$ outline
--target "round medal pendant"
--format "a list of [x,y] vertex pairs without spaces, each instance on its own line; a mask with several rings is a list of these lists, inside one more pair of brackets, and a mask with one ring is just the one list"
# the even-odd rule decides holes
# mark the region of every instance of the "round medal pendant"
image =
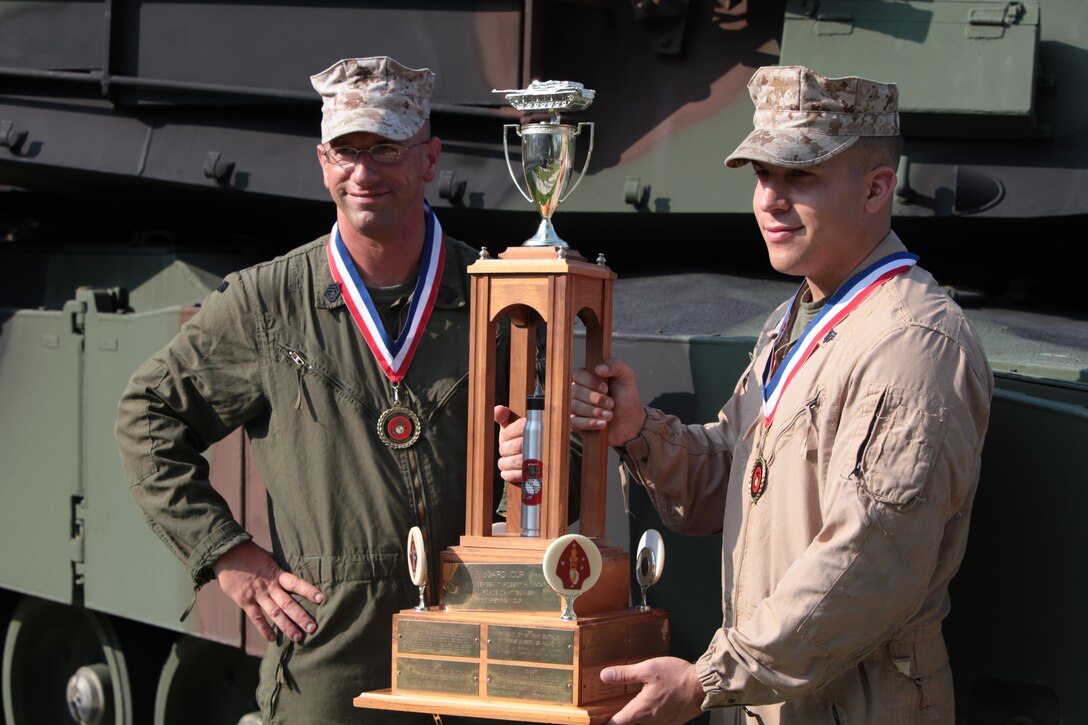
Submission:
[[753,503],[757,502],[766,490],[767,482],[767,462],[760,456],[756,460],[753,466],[750,477],[750,495]]
[[398,449],[408,448],[416,442],[420,435],[421,424],[417,414],[402,405],[395,405],[382,413],[377,424],[377,431],[381,441],[391,448]]

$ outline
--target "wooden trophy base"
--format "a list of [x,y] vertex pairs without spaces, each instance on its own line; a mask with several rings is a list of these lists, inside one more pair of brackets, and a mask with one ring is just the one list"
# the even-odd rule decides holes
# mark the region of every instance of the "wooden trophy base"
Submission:
[[412,694],[395,694],[389,689],[362,694],[354,700],[356,706],[395,711],[491,719],[508,720],[515,722],[552,723],[587,725],[598,725],[605,723],[629,701],[629,696],[601,702],[589,707],[582,708],[566,706],[480,700],[455,696]]
[[391,689],[362,693],[353,700],[355,707],[543,723],[603,724],[636,694],[638,686],[603,684],[598,676],[605,666],[634,663],[669,653],[669,619],[663,610],[629,609],[562,620],[558,610],[551,613],[469,612],[437,609],[405,610],[394,616],[393,681]]

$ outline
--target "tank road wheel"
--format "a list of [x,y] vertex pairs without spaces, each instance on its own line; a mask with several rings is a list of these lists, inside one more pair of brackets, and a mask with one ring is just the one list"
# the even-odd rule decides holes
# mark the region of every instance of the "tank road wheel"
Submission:
[[78,722],[90,725],[132,725],[132,699],[125,657],[112,626],[107,618],[90,611],[28,597],[21,600],[14,610],[4,644],[2,671],[3,710],[8,725],[27,725]]
[[208,725],[236,725],[257,708],[255,694],[258,682],[259,660],[245,654],[242,650],[183,635],[172,647],[161,672],[155,700],[154,725],[187,725],[193,723]]

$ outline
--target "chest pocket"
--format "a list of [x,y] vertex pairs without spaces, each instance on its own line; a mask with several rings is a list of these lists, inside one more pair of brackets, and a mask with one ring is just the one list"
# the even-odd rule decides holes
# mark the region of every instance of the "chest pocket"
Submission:
[[874,499],[888,504],[905,505],[923,493],[937,451],[941,445],[944,433],[945,409],[934,404],[918,392],[882,385],[871,385],[861,402],[860,413],[847,441],[856,454],[848,460],[842,472],[842,478],[854,478]]
[[806,401],[785,420],[774,422],[771,427],[771,436],[769,461],[784,455],[790,455],[802,459],[808,459],[814,456],[814,450],[818,443],[818,436],[816,416],[820,406],[822,391],[817,390],[813,396]]
[[320,351],[312,350],[296,342],[274,341],[272,347],[273,364],[271,377],[272,399],[293,400],[293,408],[297,410],[307,410],[316,421],[322,419],[330,406],[337,408],[345,404],[359,409],[373,416],[378,414],[377,400],[351,381],[347,381]]

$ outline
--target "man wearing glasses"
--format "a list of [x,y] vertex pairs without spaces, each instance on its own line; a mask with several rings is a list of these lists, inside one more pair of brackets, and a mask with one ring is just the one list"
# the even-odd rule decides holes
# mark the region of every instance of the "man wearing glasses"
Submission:
[[[270,642],[261,670],[258,700],[265,722],[314,723],[400,722],[396,715],[353,708],[354,695],[390,684],[391,614],[414,605],[419,593],[409,580],[404,541],[413,525],[422,528],[434,572],[438,552],[454,542],[463,529],[469,325],[467,266],[477,257],[475,249],[443,236],[440,223],[424,200],[424,185],[435,177],[441,142],[430,135],[429,100],[435,76],[429,69],[410,69],[385,56],[342,60],[310,79],[323,99],[322,134],[316,157],[337,210],[330,234],[274,260],[229,275],[177,337],[136,372],[120,403],[117,433],[127,478],[153,529],[185,564],[198,588],[214,578]],[[272,552],[255,544],[211,485],[203,449],[244,425],[268,491]]]

